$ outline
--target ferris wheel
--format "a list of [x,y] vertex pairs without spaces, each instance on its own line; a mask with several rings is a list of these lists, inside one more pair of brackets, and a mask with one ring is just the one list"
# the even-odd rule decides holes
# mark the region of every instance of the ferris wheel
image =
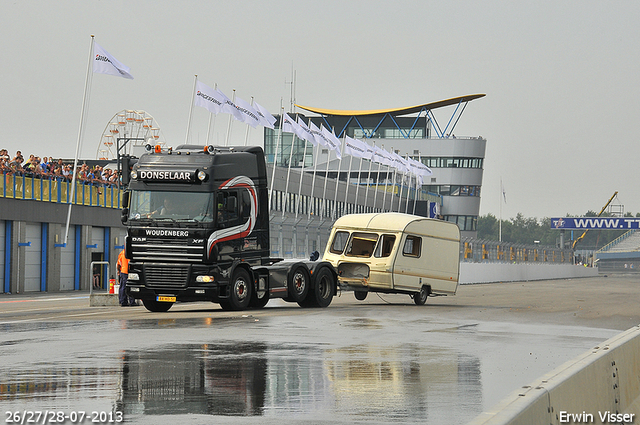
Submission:
[[122,110],[114,115],[109,121],[102,134],[97,150],[97,159],[106,160],[112,160],[118,158],[118,148],[120,151],[120,155],[134,155],[139,156],[144,150],[146,144],[166,146],[166,144],[157,123],[151,115],[141,110]]

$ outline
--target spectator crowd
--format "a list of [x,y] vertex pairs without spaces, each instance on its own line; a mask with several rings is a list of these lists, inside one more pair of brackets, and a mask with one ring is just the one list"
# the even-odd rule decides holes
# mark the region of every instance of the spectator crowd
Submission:
[[[60,181],[71,181],[73,177],[73,164],[64,164],[62,159],[55,160],[50,157],[45,157],[41,158],[32,154],[30,155],[28,160],[25,161],[21,151],[17,151],[15,156],[11,158],[6,149],[0,149],[0,173],[10,175],[23,176]],[[91,184],[118,185],[119,179],[116,171],[97,165],[90,167],[85,163],[77,167],[76,172],[76,180]]]

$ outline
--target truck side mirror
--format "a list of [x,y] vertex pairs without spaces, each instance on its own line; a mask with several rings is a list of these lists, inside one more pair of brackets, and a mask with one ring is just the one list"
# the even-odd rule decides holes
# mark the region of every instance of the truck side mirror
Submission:
[[130,191],[124,191],[124,192],[122,196],[122,208],[127,208],[128,210],[130,198]]
[[130,191],[125,191],[122,196],[122,205],[121,220],[124,225],[127,222],[129,211]]

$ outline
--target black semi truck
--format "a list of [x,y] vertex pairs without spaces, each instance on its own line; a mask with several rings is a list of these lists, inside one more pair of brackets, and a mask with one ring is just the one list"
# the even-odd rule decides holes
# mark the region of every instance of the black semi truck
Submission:
[[141,300],[148,311],[167,312],[175,302],[210,301],[220,304],[225,310],[240,310],[264,307],[270,298],[280,298],[307,307],[327,307],[337,291],[337,276],[334,268],[329,262],[304,260],[300,261],[279,259],[270,257],[269,211],[266,169],[264,151],[259,147],[225,147],[182,145],[173,150],[150,146],[131,169],[125,167],[129,183],[123,198],[122,221],[128,227],[124,253],[130,261],[126,292],[130,297]]

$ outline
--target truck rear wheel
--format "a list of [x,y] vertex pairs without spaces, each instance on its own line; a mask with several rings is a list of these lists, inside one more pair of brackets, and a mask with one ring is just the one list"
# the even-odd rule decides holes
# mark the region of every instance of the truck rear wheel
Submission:
[[324,308],[329,306],[333,298],[336,282],[333,274],[325,267],[320,270],[316,276],[314,292],[316,302],[318,306]]
[[426,303],[429,293],[428,289],[426,286],[422,286],[420,292],[415,293],[413,296],[414,303],[417,305],[423,305]]
[[335,287],[335,279],[333,274],[325,267],[322,267],[317,273],[315,277],[315,284],[312,292],[309,293],[304,301],[297,303],[302,307],[319,307],[324,308],[329,306],[333,298]]
[[169,310],[173,304],[172,302],[159,302],[155,300],[142,300],[145,308],[149,311],[154,312],[165,312]]
[[237,268],[234,272],[229,291],[228,307],[232,310],[238,311],[246,309],[249,305],[251,298],[252,286],[252,282],[248,272],[242,268]]
[[295,269],[291,275],[288,287],[289,295],[294,301],[300,304],[306,299],[309,292],[310,279],[308,271],[305,267],[300,266]]

